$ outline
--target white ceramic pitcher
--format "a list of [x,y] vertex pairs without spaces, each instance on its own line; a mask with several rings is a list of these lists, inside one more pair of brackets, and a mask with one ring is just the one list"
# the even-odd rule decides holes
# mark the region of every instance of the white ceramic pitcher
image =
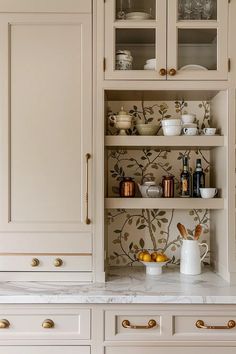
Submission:
[[[187,275],[196,275],[201,273],[201,263],[206,256],[208,252],[208,245],[205,243],[200,243],[196,240],[183,240],[181,251],[180,268],[180,272]],[[200,251],[200,246],[203,246],[207,249],[201,258]]]

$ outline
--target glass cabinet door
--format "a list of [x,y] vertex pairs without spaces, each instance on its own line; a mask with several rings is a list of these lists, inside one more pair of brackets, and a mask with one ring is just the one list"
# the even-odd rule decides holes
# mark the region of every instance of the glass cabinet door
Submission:
[[168,35],[167,40],[168,46],[167,53],[167,78],[171,80],[220,80],[227,79],[228,66],[227,43],[227,22],[228,0],[168,0]]
[[160,0],[106,0],[105,7],[105,79],[139,79],[166,80],[166,1]]

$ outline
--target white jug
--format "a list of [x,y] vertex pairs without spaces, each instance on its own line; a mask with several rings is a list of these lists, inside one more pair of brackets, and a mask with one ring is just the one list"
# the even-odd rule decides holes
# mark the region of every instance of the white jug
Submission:
[[[201,273],[201,262],[206,256],[208,252],[208,245],[205,243],[200,243],[199,244],[197,240],[183,240],[181,251],[180,268],[180,272],[187,275],[196,275]],[[202,257],[200,255],[200,246],[202,246],[206,247],[206,251]]]

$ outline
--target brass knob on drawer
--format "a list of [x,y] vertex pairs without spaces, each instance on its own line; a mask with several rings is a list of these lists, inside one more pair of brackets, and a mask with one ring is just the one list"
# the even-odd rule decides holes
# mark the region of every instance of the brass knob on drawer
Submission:
[[149,321],[147,325],[132,325],[129,320],[124,320],[122,321],[122,325],[124,328],[131,329],[151,329],[157,326],[157,322],[153,319],[149,320]]
[[49,319],[47,319],[43,321],[42,326],[43,328],[47,329],[54,328],[54,324],[55,325],[53,320]]
[[33,258],[31,262],[31,266],[33,267],[37,267],[38,266],[40,262],[37,258]]
[[171,76],[175,76],[177,72],[176,69],[173,68],[169,70],[169,75]]
[[159,72],[159,73],[161,76],[165,76],[167,73],[166,69],[165,68],[161,68]]
[[205,325],[205,324],[203,320],[198,320],[195,325],[196,325],[197,328],[202,329],[210,329],[210,330],[214,329],[218,330],[223,329],[232,329],[236,327],[236,322],[233,320],[229,320],[227,324],[224,326],[219,326]]
[[10,326],[10,322],[6,319],[1,319],[0,322],[0,329],[3,329],[11,327]]
[[59,258],[56,258],[54,261],[54,266],[57,267],[61,267],[63,264],[63,260]]

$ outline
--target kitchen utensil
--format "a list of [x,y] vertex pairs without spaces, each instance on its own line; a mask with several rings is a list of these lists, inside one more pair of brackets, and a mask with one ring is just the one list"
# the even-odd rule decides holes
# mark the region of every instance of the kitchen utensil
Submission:
[[197,135],[198,131],[198,129],[196,128],[183,128],[183,131],[184,135],[194,136]]
[[162,179],[163,197],[166,198],[173,198],[174,196],[174,176],[170,175],[166,176],[163,176]]
[[163,266],[165,266],[169,261],[169,260],[165,262],[145,262],[141,261],[141,263],[145,265],[146,269],[146,274],[149,275],[158,275],[162,274],[162,270]]
[[194,114],[182,114],[181,116],[181,120],[183,124],[193,123],[196,117],[196,115]]
[[135,183],[131,177],[124,177],[121,181],[119,187],[119,191],[120,197],[135,197]]
[[155,181],[147,181],[142,185],[138,184],[139,189],[143,198],[158,198],[162,197],[163,191],[162,187],[158,185],[156,185]]
[[217,189],[215,188],[200,188],[200,193],[202,198],[207,199],[211,199],[215,197],[217,193]]
[[[182,274],[191,275],[197,275],[201,273],[201,263],[206,256],[208,252],[208,245],[205,243],[200,243],[199,244],[197,240],[188,240],[184,239],[183,242],[181,249],[180,264],[180,271]],[[202,257],[200,255],[200,246],[202,246],[206,248],[206,250]]]
[[163,126],[163,130],[164,136],[177,136],[181,135],[182,127],[177,125],[170,125],[166,126]]
[[177,227],[182,237],[187,240],[188,234],[187,230],[186,230],[185,226],[180,223],[179,224],[178,222]]
[[121,107],[121,111],[116,115],[109,116],[109,120],[114,123],[115,123],[115,127],[120,131],[119,134],[120,135],[127,135],[126,132],[126,130],[131,128],[133,117],[130,115],[125,111],[124,111],[123,107]]
[[152,136],[157,134],[158,129],[158,125],[146,124],[137,124],[136,126],[137,132],[138,130],[139,135],[146,136]]
[[203,134],[208,136],[212,136],[215,135],[216,131],[216,128],[212,128],[208,127],[209,128],[204,128],[203,130]]
[[198,240],[200,237],[202,233],[202,226],[199,224],[198,224],[195,229],[194,236],[194,240]]

